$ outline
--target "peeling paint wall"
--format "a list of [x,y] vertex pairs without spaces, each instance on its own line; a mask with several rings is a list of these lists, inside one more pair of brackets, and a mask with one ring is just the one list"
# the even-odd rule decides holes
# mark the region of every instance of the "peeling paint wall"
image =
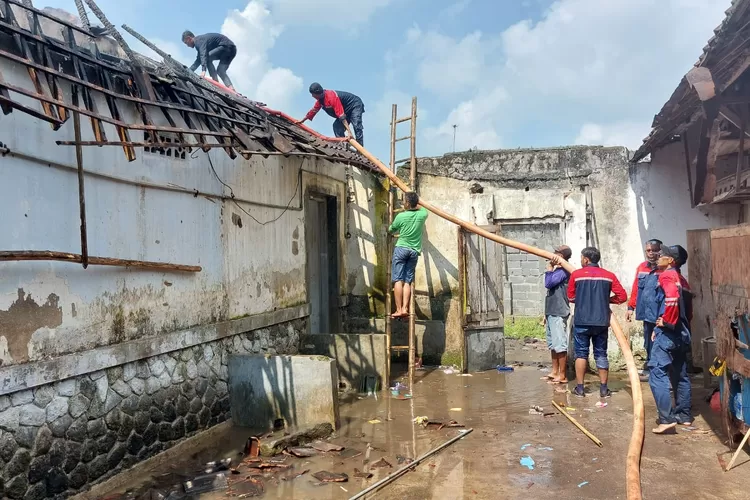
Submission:
[[[348,182],[344,165],[313,158],[273,156],[231,160],[223,150],[189,152],[185,159],[137,150],[137,159],[128,164],[120,147],[84,147],[84,159],[89,255],[203,266],[200,273],[171,273],[96,266],[84,270],[79,264],[56,262],[0,262],[0,358],[5,366],[63,355],[306,303],[308,290],[305,283],[306,257],[304,196],[313,190],[338,197],[339,203],[341,295],[357,290],[366,295],[374,283],[374,254],[372,180],[370,174],[355,173]],[[39,120],[16,111],[0,120],[0,141],[12,152],[1,159],[0,192],[4,216],[0,219],[0,247],[4,250],[50,250],[80,253],[80,243],[75,148],[55,145],[56,140],[74,140],[72,119],[56,132]],[[3,62],[3,77],[11,84],[32,88],[26,70],[19,65]],[[118,103],[125,122],[136,118],[136,109],[126,103]],[[88,120],[82,120],[82,140],[95,140]],[[168,125],[164,116],[152,112],[156,124]],[[103,124],[108,137],[117,137],[114,127]],[[96,97],[98,109],[107,110],[107,105],[100,95]],[[25,104],[42,109],[38,102],[20,97]],[[348,184],[356,194],[346,203]],[[133,140],[142,140],[137,131],[130,131]],[[352,232],[352,239],[343,238],[346,231]]]
[[[738,217],[737,208],[715,207],[700,211],[691,209],[684,170],[658,163],[630,166],[625,148],[571,147],[536,150],[513,150],[461,153],[419,160],[419,195],[445,210],[479,225],[498,224],[513,229],[512,239],[525,224],[529,235],[542,226],[559,224],[562,236],[557,244],[564,243],[573,248],[573,264],[578,265],[580,252],[590,241],[601,249],[603,265],[615,273],[629,291],[638,264],[643,260],[642,243],[651,238],[661,238],[665,243],[686,245],[686,230],[725,224]],[[457,228],[452,224],[435,216],[427,220],[427,240],[424,255],[418,265],[416,281],[417,290],[432,297],[449,296],[457,303],[458,271]],[[462,334],[458,321],[447,321],[454,327],[446,328],[447,345],[459,345]],[[634,331],[634,347],[642,346],[642,340],[637,340],[639,325],[621,322]],[[513,286],[513,277],[506,274],[505,307],[508,314],[508,287]],[[609,349],[615,361],[620,357],[613,338]],[[625,308],[620,307],[615,312],[623,319]],[[587,224],[587,210],[591,218]],[[539,269],[539,282],[543,279]]]

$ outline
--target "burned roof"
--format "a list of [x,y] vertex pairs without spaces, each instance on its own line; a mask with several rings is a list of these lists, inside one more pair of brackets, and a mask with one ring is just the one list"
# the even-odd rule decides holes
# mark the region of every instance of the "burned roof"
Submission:
[[[724,93],[750,66],[750,47],[746,47],[750,39],[750,0],[732,0],[732,4],[726,12],[725,20],[714,30],[714,35],[707,43],[695,67],[704,67],[709,69],[716,84],[717,94]],[[639,161],[655,150],[669,142],[673,136],[681,134],[701,115],[701,103],[696,92],[689,83],[686,77],[683,77],[675,91],[654,119],[651,132],[642,145],[635,153],[632,159],[633,163]]]
[[[377,171],[371,163],[341,140],[326,138],[305,127],[297,126],[287,116],[202,79],[143,39],[165,59],[161,63],[132,51],[92,0],[85,1],[103,24],[103,28],[89,27],[88,22],[56,9],[39,10],[17,0],[0,0],[0,59],[26,66],[34,90],[4,81],[0,65],[0,110],[6,115],[16,110],[46,121],[56,130],[75,113],[90,118],[95,141],[57,141],[60,145],[105,146],[121,146],[129,161],[135,160],[135,147],[166,148],[173,147],[209,149],[222,148],[234,159],[238,153],[248,159],[252,154],[319,157],[336,162],[342,162]],[[24,104],[28,99],[14,99],[14,93],[41,103],[41,109]],[[108,138],[102,123],[114,125],[118,136]],[[95,97],[104,95],[109,114],[98,108]],[[125,103],[137,110],[136,118],[125,118]],[[143,140],[131,138],[133,131],[142,134]],[[67,85],[72,91],[62,92]]]

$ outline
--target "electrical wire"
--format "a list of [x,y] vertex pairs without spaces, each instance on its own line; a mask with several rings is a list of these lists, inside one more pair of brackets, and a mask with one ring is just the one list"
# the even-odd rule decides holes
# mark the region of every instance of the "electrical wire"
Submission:
[[[305,158],[302,159],[298,170],[297,183],[293,194],[283,211],[275,218],[271,220],[263,222],[260,221],[238,204],[238,202],[234,199],[235,197],[232,187],[223,181],[218,174],[215,169],[211,158],[209,152],[205,152],[208,159],[210,168],[214,175],[220,183],[230,191],[230,197],[237,208],[243,212],[255,222],[260,225],[263,226],[276,222],[290,209],[292,203],[297,196],[300,187],[302,168]],[[192,154],[191,157],[196,158]]]

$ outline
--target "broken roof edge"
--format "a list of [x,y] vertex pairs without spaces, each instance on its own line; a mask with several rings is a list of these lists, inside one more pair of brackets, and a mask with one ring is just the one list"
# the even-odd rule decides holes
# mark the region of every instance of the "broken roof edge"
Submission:
[[[640,163],[655,150],[663,146],[664,140],[668,140],[670,133],[679,127],[680,123],[674,124],[671,129],[664,129],[667,124],[685,114],[688,121],[693,118],[699,106],[699,101],[691,102],[690,98],[696,93],[692,91],[685,74],[680,80],[676,88],[653,119],[650,133],[643,139],[643,143],[633,154],[631,163]],[[690,68],[716,66],[730,56],[732,52],[716,63],[711,61],[714,56],[720,53],[735,41],[731,31],[731,27],[742,27],[741,22],[736,22],[747,16],[750,6],[750,0],[732,0],[731,4],[725,11],[725,16],[721,23],[713,30],[713,35],[710,37],[696,63]],[[734,75],[734,80],[724,82],[719,93],[725,91],[742,73]],[[744,55],[744,50],[739,52]]]
[[[325,140],[325,136],[307,131],[282,114],[271,112],[239,94],[233,95],[191,73],[191,78],[143,54],[129,51],[133,58],[128,57],[123,47],[110,37],[96,35],[80,26],[80,18],[60,9],[46,8],[42,11],[21,4],[16,0],[9,0],[9,13],[0,9],[0,29],[6,36],[6,40],[20,39],[23,44],[36,44],[76,65],[76,60],[98,68],[105,79],[128,78],[135,81],[135,93],[128,83],[129,91],[95,76],[93,81],[84,72],[56,66],[49,58],[37,57],[36,52],[17,57],[18,49],[13,44],[0,54],[0,60],[18,63],[34,69],[54,81],[59,78],[84,91],[102,92],[118,101],[129,101],[137,106],[146,104],[166,112],[171,109],[175,119],[186,112],[197,126],[178,130],[187,134],[196,133],[216,139],[221,135],[234,138],[227,141],[227,153],[232,148],[247,158],[252,154],[273,154],[317,156],[329,161],[352,165],[374,172],[379,172],[365,157],[349,149],[347,144]],[[44,112],[50,105],[89,115],[92,111],[61,100],[69,100],[70,96],[52,98],[36,91],[31,97],[40,102]],[[19,111],[61,126],[71,114],[48,116],[12,101],[9,106]],[[126,129],[137,130],[146,126],[169,133],[168,127],[155,127],[134,122],[119,124]],[[145,87],[137,85],[137,66],[148,76]],[[263,137],[254,136],[253,124],[265,128]],[[11,93],[24,93],[25,89],[6,84]],[[115,118],[101,114],[102,122],[111,122]],[[122,147],[140,147],[141,143],[134,142]],[[158,92],[144,92],[145,88],[154,86]],[[252,147],[242,140],[241,135],[250,140]],[[277,135],[282,142],[274,144]],[[221,139],[218,148],[226,145]],[[218,133],[225,129],[231,134]]]

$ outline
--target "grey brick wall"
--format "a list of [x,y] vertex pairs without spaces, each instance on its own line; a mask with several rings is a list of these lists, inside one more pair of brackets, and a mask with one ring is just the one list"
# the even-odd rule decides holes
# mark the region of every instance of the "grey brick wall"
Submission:
[[[538,257],[523,253],[513,248],[505,247],[504,287],[505,297],[505,316],[541,316],[544,312],[544,298],[546,294],[543,279],[546,263]],[[556,223],[534,223],[532,224],[502,224],[502,235],[507,238],[541,248],[550,250],[562,243],[560,224]]]

